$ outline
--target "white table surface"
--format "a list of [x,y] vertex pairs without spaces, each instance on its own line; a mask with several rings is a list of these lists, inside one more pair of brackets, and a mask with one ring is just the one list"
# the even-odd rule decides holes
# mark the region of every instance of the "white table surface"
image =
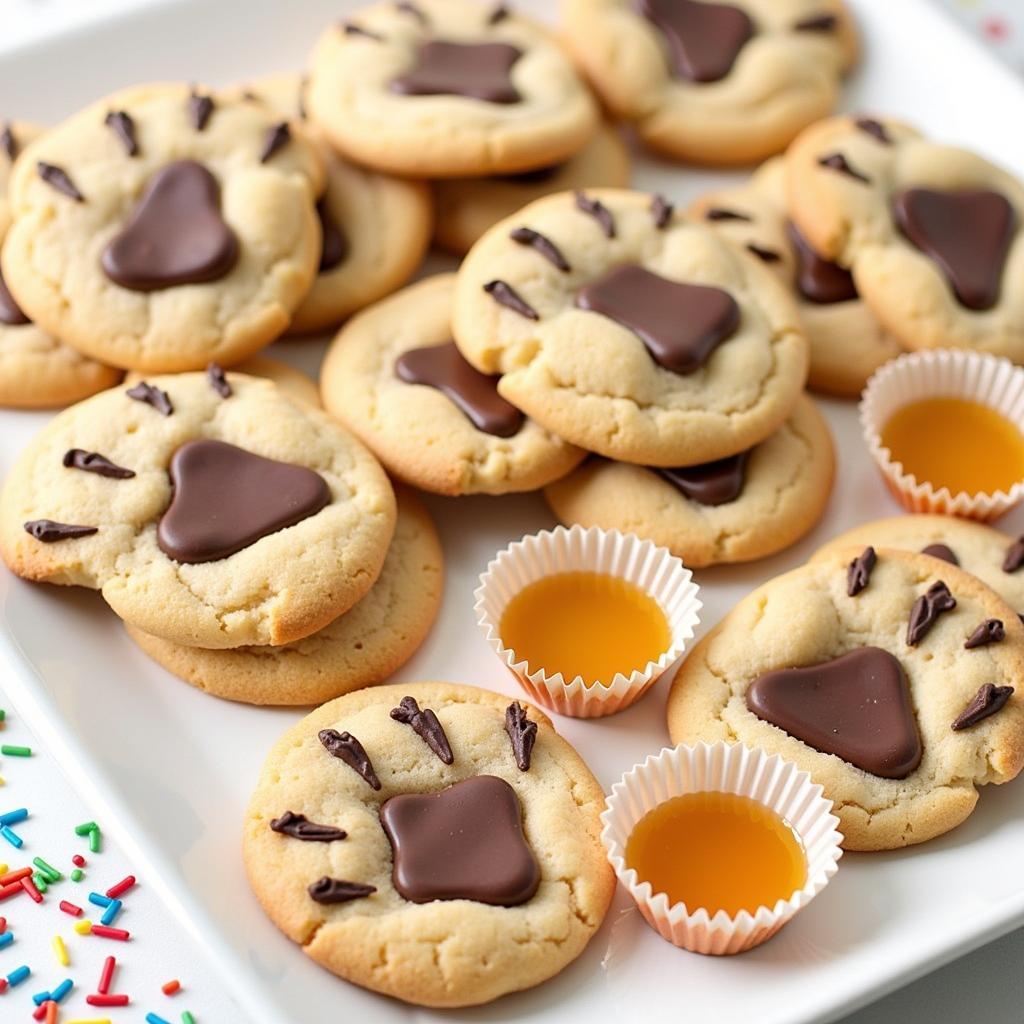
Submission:
[[[1023,928],[923,978],[846,1018],[836,1024],[927,1024],[968,1021],[984,1024],[1020,1024],[1024,1017],[1024,932]],[[131,926],[145,943],[132,950],[110,950],[127,964],[125,989],[137,994],[134,1015],[119,1014],[118,1020],[142,1020],[149,1009],[176,1021],[186,1007],[194,1013],[198,1024],[246,1024],[194,953],[185,934],[143,885],[132,897]],[[43,751],[29,763],[7,766],[8,786],[0,791],[0,808],[36,804],[43,809],[36,824],[40,850],[69,850],[66,828],[90,817],[88,809]],[[51,33],[60,33],[92,20],[149,3],[154,0],[2,0],[0,7],[0,52]],[[54,930],[31,923],[19,935],[22,956],[4,955],[0,973],[29,960],[53,971],[24,983],[18,1004],[8,995],[0,1006],[0,1019],[8,1020],[7,1011],[25,1001],[31,1009],[30,994],[69,975],[58,968],[48,945]],[[103,858],[103,878],[114,881],[129,871],[126,860],[108,841]],[[188,991],[172,1001],[160,995],[159,986],[174,975],[187,982]],[[69,973],[81,981],[75,1002],[66,1005],[84,1008],[85,985],[94,972],[84,966]],[[3,736],[3,742],[33,742],[15,718]],[[1024,0],[1004,0],[1005,15],[1016,16],[1024,32]],[[946,4],[976,22],[978,0],[966,4],[945,0]],[[87,953],[99,963],[107,949]],[[993,870],[1017,870],[1017,865],[993,865]],[[70,941],[77,938],[66,924],[63,929]],[[0,117],[6,102],[0,99]],[[78,889],[88,892],[85,882]]]

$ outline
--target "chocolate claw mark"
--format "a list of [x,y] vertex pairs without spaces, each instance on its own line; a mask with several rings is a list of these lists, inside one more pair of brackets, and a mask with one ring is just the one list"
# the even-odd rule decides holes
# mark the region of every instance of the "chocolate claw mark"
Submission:
[[390,711],[390,717],[396,721],[410,726],[443,763],[450,765],[455,760],[446,734],[434,711],[430,709],[421,710],[413,697],[407,696],[400,701],[400,705]]

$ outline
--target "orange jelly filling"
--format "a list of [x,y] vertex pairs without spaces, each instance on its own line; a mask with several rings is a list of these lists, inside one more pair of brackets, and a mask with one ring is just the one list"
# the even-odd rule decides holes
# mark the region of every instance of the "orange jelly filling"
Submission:
[[1006,492],[1016,483],[1024,479],[1024,437],[1015,425],[995,410],[975,402],[956,398],[933,398],[912,403],[900,409],[890,418],[881,431],[881,443],[890,450],[893,460],[902,463],[905,472],[914,476],[919,483],[927,481],[935,488],[947,487],[953,496],[962,491],[968,494]]
[[787,900],[807,883],[807,861],[801,842],[790,825],[776,813],[750,797],[718,792],[699,792],[672,798],[646,814],[635,826],[627,843],[625,855],[626,865],[635,870],[641,882],[649,882],[655,892],[666,893],[670,904],[684,903],[690,914],[703,907],[712,915],[722,909],[731,917],[744,909],[753,914],[761,906],[773,907],[778,900]]
[[580,674],[587,685],[597,682],[610,683],[618,671],[628,676],[634,669],[643,670],[649,661],[656,661],[672,642],[668,620],[658,603],[637,585],[619,578],[592,572],[570,572],[543,578],[527,586],[510,601],[501,619],[500,630],[503,643],[528,663],[531,672],[544,669],[550,676],[560,671],[568,682]]

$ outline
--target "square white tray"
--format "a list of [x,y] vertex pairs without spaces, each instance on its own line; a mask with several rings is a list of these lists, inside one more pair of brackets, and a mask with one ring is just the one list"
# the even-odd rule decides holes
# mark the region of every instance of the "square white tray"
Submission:
[[[0,569],[0,658],[4,687],[126,850],[194,932],[243,1007],[238,1021],[305,1022],[335,1019],[398,1021],[441,1019],[442,1015],[411,1009],[344,984],[311,963],[270,925],[250,893],[241,868],[238,835],[247,798],[268,747],[300,711],[257,709],[211,699],[164,673],[136,650],[98,596],[81,591],[33,586]],[[886,855],[847,855],[829,889],[773,942],[740,958],[714,960],[680,952],[654,936],[620,891],[603,929],[579,961],[546,986],[457,1016],[465,1021],[703,1020],[789,1024],[829,1020],[1024,922],[1024,875],[1011,869],[1024,849],[1024,784],[986,790],[975,814],[959,831],[919,848]],[[107,19],[0,55],[0,94],[5,114],[54,122],[85,102],[133,81],[173,78],[221,83],[301,66],[319,29],[358,5],[344,0],[219,0],[176,0]],[[1024,86],[921,0],[854,0],[865,42],[865,61],[847,90],[845,107],[904,116],[939,138],[975,146],[1017,172],[1024,173],[1024,136],[1011,112],[1024,110]],[[538,496],[430,501],[444,536],[448,575],[444,610],[427,644],[396,679],[446,678],[515,693],[515,686],[474,627],[471,593],[487,560],[508,541],[554,522]],[[827,516],[808,539],[780,556],[747,566],[700,572],[707,628],[756,584],[803,561],[821,543],[850,524],[896,512],[861,445],[853,404],[825,402],[839,451],[839,476]],[[598,722],[558,721],[558,728],[580,749],[606,788],[638,760],[665,745],[664,681],[638,707]],[[724,177],[644,159],[636,183],[684,201]],[[47,415],[0,412],[0,477]],[[273,353],[314,371],[323,345],[286,341]],[[544,13],[551,5],[544,0],[519,0],[519,7]],[[1021,530],[1024,513],[1003,525]]]

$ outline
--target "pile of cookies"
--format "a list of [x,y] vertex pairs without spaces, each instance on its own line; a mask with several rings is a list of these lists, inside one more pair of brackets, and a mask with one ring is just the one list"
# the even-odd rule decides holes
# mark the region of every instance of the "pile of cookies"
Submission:
[[[443,599],[442,546],[415,489],[448,496],[540,491],[562,523],[639,535],[695,567],[757,559],[792,545],[822,517],[836,461],[828,424],[805,388],[848,399],[902,350],[953,345],[1024,361],[1024,186],[977,155],[929,142],[908,126],[880,116],[832,116],[844,76],[857,60],[857,33],[841,0],[564,0],[558,36],[508,6],[464,0],[386,0],[325,28],[306,74],[281,75],[216,91],[180,82],[123,89],[48,129],[12,120],[0,136],[0,407],[66,407],[20,455],[0,494],[0,555],[22,578],[98,590],[142,650],[171,672],[212,695],[263,705],[323,705],[295,725],[270,754],[245,821],[245,860],[255,891],[275,924],[329,970],[377,991],[435,1007],[474,1004],[544,981],[577,957],[603,920],[616,883],[600,840],[603,793],[587,767],[539,710],[471,687],[432,682],[376,688],[423,643]],[[868,524],[749,596],[691,652],[674,681],[667,714],[673,742],[741,741],[806,769],[835,804],[847,848],[882,849],[916,843],[954,827],[972,811],[980,784],[1010,780],[1024,764],[1024,707],[1011,689],[1024,667],[1024,547],[986,526],[921,516]],[[660,154],[705,165],[762,164],[745,183],[686,202],[629,189],[631,153],[623,129]],[[259,353],[280,337],[336,329],[318,383]],[[410,285],[432,243],[461,262]]]

